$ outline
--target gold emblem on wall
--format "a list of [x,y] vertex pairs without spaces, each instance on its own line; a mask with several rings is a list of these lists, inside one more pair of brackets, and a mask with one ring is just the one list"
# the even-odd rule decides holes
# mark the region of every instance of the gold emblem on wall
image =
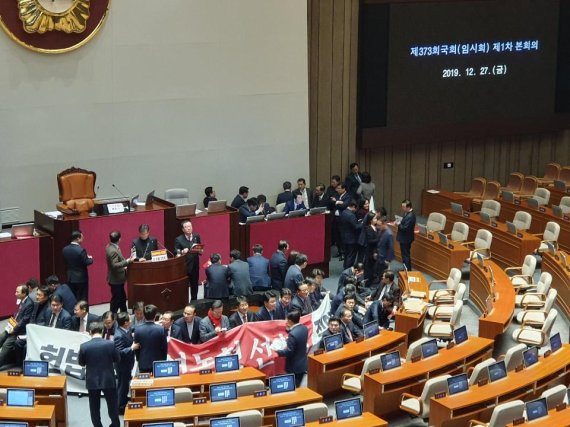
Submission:
[[90,0],[18,0],[19,16],[23,24],[25,31],[29,33],[38,33],[42,34],[49,31],[62,31],[66,33],[80,33],[85,31],[90,14]]

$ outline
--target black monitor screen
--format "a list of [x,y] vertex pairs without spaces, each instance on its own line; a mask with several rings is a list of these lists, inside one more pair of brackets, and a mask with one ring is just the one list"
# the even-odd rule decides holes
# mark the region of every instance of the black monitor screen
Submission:
[[467,374],[460,374],[447,379],[448,389],[449,395],[453,395],[468,390],[469,386],[468,385],[468,381]]
[[276,422],[276,427],[290,427],[305,426],[304,413],[303,408],[295,408],[297,409],[292,409],[277,411],[275,412]]
[[324,347],[326,351],[331,351],[339,349],[343,347],[343,341],[342,336],[340,333],[336,334],[324,337]]
[[523,356],[525,367],[529,367],[537,363],[538,361],[538,347],[531,347],[523,352]]
[[455,344],[458,345],[466,341],[467,341],[468,337],[466,326],[464,325],[454,330],[453,332]]
[[210,427],[240,427],[240,421],[239,417],[225,417],[223,418],[218,418],[210,419]]
[[166,360],[162,361],[153,361],[153,374],[155,378],[168,377],[174,377],[180,375],[180,362],[177,360]]
[[361,402],[359,397],[354,398],[335,402],[335,411],[337,420],[340,420],[348,418],[357,417],[362,415],[362,407]]
[[240,366],[239,365],[239,359],[238,355],[229,355],[225,356],[219,356],[215,358],[215,372],[226,372],[239,370]]
[[401,365],[400,355],[399,351],[395,351],[387,354],[380,355],[382,370],[385,371],[400,367]]
[[551,351],[554,352],[561,348],[562,344],[561,340],[560,333],[557,333],[550,338],[550,343]]
[[35,399],[35,391],[32,389],[7,389],[7,406],[29,407],[33,407]]
[[294,391],[296,386],[294,374],[289,374],[285,375],[271,377],[269,379],[269,385],[271,394],[275,394],[287,392]]
[[438,354],[438,349],[437,342],[435,339],[431,340],[421,344],[422,359],[423,358],[427,358],[434,355]]
[[149,408],[154,407],[175,406],[175,393],[173,388],[168,388],[166,389],[150,389],[146,391],[147,405]]
[[375,336],[379,334],[379,330],[378,323],[377,321],[371,321],[373,322],[366,323],[363,328],[364,330],[364,334],[365,338],[370,338]]
[[548,415],[548,412],[546,398],[541,398],[536,400],[526,403],[526,410],[528,422]]
[[500,361],[491,365],[488,367],[489,377],[490,381],[493,382],[501,379],[506,377],[507,373],[506,366],[504,361]]
[[233,400],[237,399],[237,386],[235,382],[230,383],[216,384],[210,385],[210,398],[211,402],[217,402],[222,401]]
[[47,377],[49,373],[49,366],[47,361],[37,361],[27,360],[23,362],[23,375],[26,376],[43,377]]

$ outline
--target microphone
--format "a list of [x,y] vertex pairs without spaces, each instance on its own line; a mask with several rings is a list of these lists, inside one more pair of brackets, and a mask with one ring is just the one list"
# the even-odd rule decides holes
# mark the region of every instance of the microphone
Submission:
[[113,183],[112,182],[112,187],[123,197],[127,199],[129,199],[124,193],[119,190],[117,186]]
[[99,191],[100,186],[98,184],[95,191],[95,195],[96,197]]
[[159,246],[160,246],[166,250],[172,257],[176,257],[175,256],[163,243],[162,245],[162,242],[157,239],[156,239]]
[[142,258],[145,258],[145,256],[147,252],[149,245],[150,241],[149,243],[150,238],[150,236],[147,240],[147,242],[145,247],[145,251],[143,253]]

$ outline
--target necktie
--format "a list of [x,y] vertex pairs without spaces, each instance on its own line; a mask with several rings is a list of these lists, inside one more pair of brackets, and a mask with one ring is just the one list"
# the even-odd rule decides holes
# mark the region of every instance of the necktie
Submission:
[[353,340],[353,337],[349,327],[347,324],[346,328],[347,334],[350,342],[354,341]]
[[111,335],[109,330],[107,329],[106,328],[105,335],[105,340],[110,340],[110,335]]
[[56,320],[57,316],[54,314],[52,314],[49,324],[49,327],[54,327]]
[[79,331],[81,332],[85,332],[85,319],[80,319],[80,326]]
[[356,178],[359,183],[363,183],[362,182],[360,175],[359,176],[357,173]]
[[247,315],[242,315],[242,323],[244,323],[244,325],[247,321]]
[[274,320],[274,313],[273,311],[269,311],[270,316],[271,320]]

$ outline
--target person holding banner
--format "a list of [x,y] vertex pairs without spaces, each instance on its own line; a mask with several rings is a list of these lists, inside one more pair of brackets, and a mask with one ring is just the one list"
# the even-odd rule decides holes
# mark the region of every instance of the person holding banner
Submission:
[[9,320],[4,332],[0,336],[0,366],[4,365],[12,360],[16,354],[16,342],[18,335],[26,335],[26,326],[29,322],[31,318],[34,306],[33,301],[28,297],[29,291],[27,285],[18,285],[14,294],[19,302],[18,306],[18,310]]
[[285,349],[277,351],[277,355],[286,358],[285,371],[295,375],[296,385],[298,388],[307,370],[307,353],[308,327],[300,323],[301,313],[296,310],[287,314],[287,330],[289,334],[287,340]]
[[204,343],[217,336],[224,333],[231,328],[228,317],[223,314],[223,304],[221,300],[215,300],[212,304],[211,308],[208,312],[207,316],[201,319],[199,328],[200,332],[200,339],[202,343]]

